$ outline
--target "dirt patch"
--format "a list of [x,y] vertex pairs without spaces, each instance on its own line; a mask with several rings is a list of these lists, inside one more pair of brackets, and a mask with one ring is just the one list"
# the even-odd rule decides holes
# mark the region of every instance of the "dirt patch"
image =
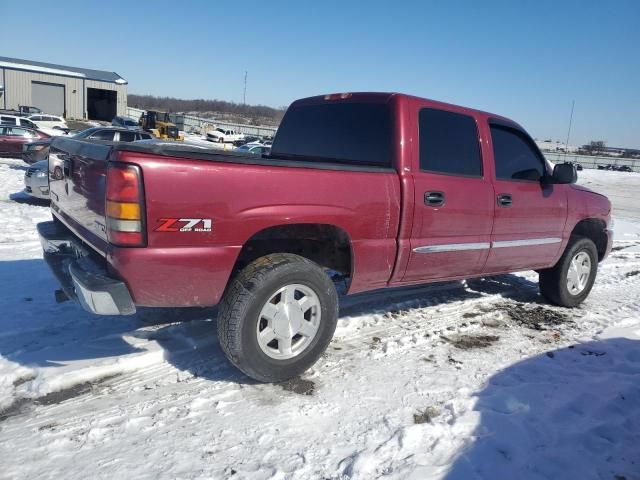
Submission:
[[628,277],[626,278],[635,276],[640,275],[640,270],[635,270],[630,272],[629,272],[624,276]]
[[482,313],[478,312],[467,312],[463,314],[463,318],[474,318],[482,315]]
[[629,248],[640,245],[640,243],[636,242],[631,242],[624,245],[616,245],[612,247],[611,252],[615,252],[627,249],[628,248]]
[[551,327],[556,327],[563,324],[572,323],[568,316],[560,312],[539,306],[536,306],[532,308],[520,303],[505,303],[496,306],[496,308],[506,313],[514,321],[518,324],[527,328],[538,330],[546,330]]
[[17,379],[13,381],[13,386],[16,387],[17,387],[34,379],[35,377],[32,375],[27,375],[29,376],[22,377]]
[[467,350],[481,348],[487,348],[499,340],[500,336],[486,335],[461,335],[454,337],[441,337],[445,340],[450,343],[455,347],[460,349]]
[[301,395],[310,395],[314,394],[315,386],[314,382],[297,377],[278,384],[286,391],[292,392]]
[[442,413],[435,407],[429,405],[424,411],[413,414],[413,419],[415,424],[431,423],[433,419]]
[[[28,408],[33,405],[53,405],[61,403],[69,399],[88,393],[97,386],[107,381],[119,376],[119,374],[104,377],[98,380],[80,383],[66,389],[50,393],[34,399],[28,398],[17,398],[13,403],[3,410],[0,410],[0,423],[12,416],[16,416],[24,412]],[[34,379],[27,377],[24,379],[15,380],[22,383]]]
[[4,409],[0,411],[0,422],[6,421],[9,417],[14,416],[20,414],[23,410],[29,403],[29,399],[25,398],[18,398],[14,402]]

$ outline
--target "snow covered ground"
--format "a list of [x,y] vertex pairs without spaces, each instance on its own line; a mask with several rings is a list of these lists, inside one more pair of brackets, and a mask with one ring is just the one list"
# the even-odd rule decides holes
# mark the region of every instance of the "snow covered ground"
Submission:
[[20,192],[25,165],[17,160],[0,159],[0,344],[0,478],[92,478],[405,479],[550,479],[640,479],[640,207],[633,201],[640,184],[639,174],[596,171],[580,171],[581,182],[612,197],[615,206],[617,242],[610,258],[601,265],[597,283],[587,302],[575,311],[551,307],[540,300],[535,272],[364,294],[344,299],[335,340],[319,363],[302,378],[282,385],[256,384],[228,365],[217,343],[214,311],[190,311],[184,324],[178,312],[146,311],[132,317],[94,317],[71,303],[55,304],[52,294],[57,285],[43,263],[34,225],[51,217],[46,205],[32,202]]

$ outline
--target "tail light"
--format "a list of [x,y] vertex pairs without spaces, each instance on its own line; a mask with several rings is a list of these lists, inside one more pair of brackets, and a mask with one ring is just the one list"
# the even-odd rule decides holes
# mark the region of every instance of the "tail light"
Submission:
[[106,185],[106,209],[107,237],[110,243],[117,246],[138,247],[146,245],[146,240],[144,216],[144,193],[140,168],[134,165],[118,163],[109,163],[107,170]]

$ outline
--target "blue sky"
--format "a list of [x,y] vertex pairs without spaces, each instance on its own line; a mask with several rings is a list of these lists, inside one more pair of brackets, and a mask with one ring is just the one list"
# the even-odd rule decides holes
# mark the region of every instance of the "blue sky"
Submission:
[[14,26],[0,29],[0,55],[115,71],[129,81],[129,92],[190,98],[213,98],[241,102],[244,71],[248,71],[247,102],[284,107],[296,98],[330,92],[355,91],[398,91],[491,111],[515,119],[537,138],[566,139],[571,102],[576,101],[571,143],[578,144],[602,138],[611,146],[640,147],[640,0],[582,1],[507,1],[318,1],[314,2],[122,1],[96,2],[31,0],[27,3],[11,1],[2,4],[2,24]]

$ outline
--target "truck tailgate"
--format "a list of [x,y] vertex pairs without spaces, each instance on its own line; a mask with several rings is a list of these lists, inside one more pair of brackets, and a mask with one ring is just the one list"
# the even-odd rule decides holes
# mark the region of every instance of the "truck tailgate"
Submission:
[[112,148],[111,144],[94,143],[62,137],[57,137],[52,141],[49,160],[49,175],[52,211],[73,231],[102,255],[106,255],[107,247],[105,208],[105,194],[107,161]]

